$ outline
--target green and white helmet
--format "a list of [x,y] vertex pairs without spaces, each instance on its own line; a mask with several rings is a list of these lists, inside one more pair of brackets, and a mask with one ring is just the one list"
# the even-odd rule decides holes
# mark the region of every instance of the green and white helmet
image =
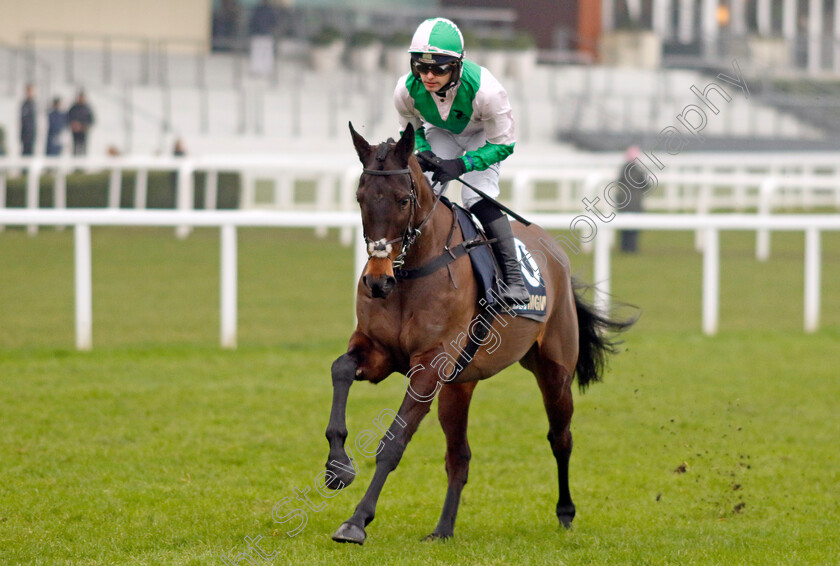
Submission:
[[426,54],[439,55],[461,59],[464,53],[464,41],[460,29],[451,21],[444,18],[432,18],[425,21],[420,25],[414,34],[408,52],[414,54]]

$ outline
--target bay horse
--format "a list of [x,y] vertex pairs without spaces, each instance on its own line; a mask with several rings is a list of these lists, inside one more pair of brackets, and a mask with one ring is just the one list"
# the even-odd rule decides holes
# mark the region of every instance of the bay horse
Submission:
[[[427,540],[452,537],[461,494],[466,483],[471,453],[467,438],[468,408],[477,383],[518,362],[536,376],[549,422],[548,440],[557,463],[559,492],[556,514],[561,526],[570,527],[575,513],[567,479],[572,442],[570,423],[573,411],[572,382],[576,373],[580,389],[599,379],[606,356],[616,350],[607,332],[620,332],[633,322],[619,322],[598,313],[578,296],[570,276],[568,258],[544,229],[515,222],[512,231],[532,252],[549,243],[554,261],[544,254],[540,272],[546,286],[546,315],[543,323],[525,319],[508,307],[484,308],[468,258],[448,259],[463,237],[455,228],[454,211],[439,202],[413,154],[415,129],[409,124],[400,139],[372,146],[350,126],[352,138],[363,169],[357,192],[369,257],[357,287],[356,302],[357,325],[349,340],[347,351],[332,364],[333,401],[326,436],[330,446],[324,485],[337,491],[351,484],[358,469],[345,451],[346,429],[345,413],[350,384],[361,379],[377,384],[395,372],[406,376],[406,396],[379,444],[372,435],[361,447],[356,437],[356,451],[369,447],[366,455],[377,454],[374,477],[352,516],[332,535],[335,541],[362,544],[386,478],[397,467],[406,447],[436,397],[438,401],[438,415],[446,440],[445,468],[449,482],[439,522]],[[446,349],[476,340],[481,348],[472,357],[455,359]],[[419,277],[398,277],[413,270]],[[483,324],[485,333],[475,331]]]

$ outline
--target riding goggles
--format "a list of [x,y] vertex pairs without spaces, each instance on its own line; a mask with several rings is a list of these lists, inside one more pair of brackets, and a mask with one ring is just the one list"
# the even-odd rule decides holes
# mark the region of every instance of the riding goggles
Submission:
[[422,62],[418,60],[412,60],[412,69],[418,74],[423,75],[431,71],[434,76],[443,76],[452,71],[454,66],[451,64],[431,64]]

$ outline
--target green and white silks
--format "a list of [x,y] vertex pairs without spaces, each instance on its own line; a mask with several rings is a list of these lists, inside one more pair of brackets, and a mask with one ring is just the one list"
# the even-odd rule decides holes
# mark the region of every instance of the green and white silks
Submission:
[[449,132],[454,138],[475,139],[478,132],[483,132],[484,143],[478,147],[465,152],[462,157],[468,171],[482,171],[503,160],[513,152],[515,141],[515,125],[508,96],[502,85],[487,69],[465,59],[463,66],[460,82],[442,97],[427,91],[422,82],[409,73],[398,80],[394,95],[394,99],[402,131],[411,122],[416,129],[415,150],[422,151],[430,149],[442,157],[447,157],[430,146],[427,135],[431,129],[438,128]]

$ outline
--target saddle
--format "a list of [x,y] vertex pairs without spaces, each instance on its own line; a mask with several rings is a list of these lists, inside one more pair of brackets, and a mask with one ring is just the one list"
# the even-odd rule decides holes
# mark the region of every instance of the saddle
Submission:
[[[487,237],[474,217],[465,209],[442,196],[440,202],[452,210],[463,238],[463,242],[446,250],[446,252],[422,267],[411,269],[398,268],[394,271],[396,279],[413,279],[423,277],[432,273],[465,255],[469,255],[474,276],[479,289],[480,304],[485,308],[500,305],[499,291],[497,283],[503,275],[489,246],[492,242]],[[522,273],[531,298],[528,304],[504,308],[515,311],[516,315],[543,323],[546,316],[546,289],[536,261],[532,259],[528,250],[524,243],[518,239],[514,238]]]

